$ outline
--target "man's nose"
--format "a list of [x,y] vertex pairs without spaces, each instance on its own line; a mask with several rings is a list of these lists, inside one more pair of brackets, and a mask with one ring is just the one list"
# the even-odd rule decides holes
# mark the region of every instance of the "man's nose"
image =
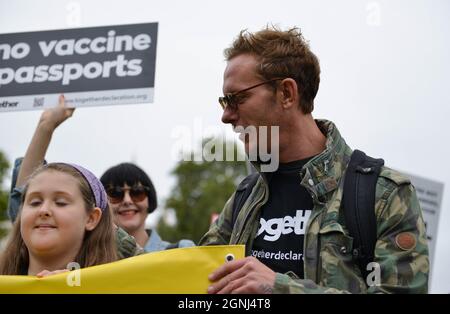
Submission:
[[221,119],[223,123],[228,124],[235,124],[233,123],[237,120],[238,116],[237,110],[233,109],[229,106],[227,106],[224,110]]

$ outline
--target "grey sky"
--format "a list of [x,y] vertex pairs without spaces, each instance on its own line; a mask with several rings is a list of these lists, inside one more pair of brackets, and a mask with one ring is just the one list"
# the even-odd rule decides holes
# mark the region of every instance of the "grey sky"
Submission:
[[[269,22],[282,27],[299,26],[320,60],[322,69],[321,82],[314,113],[315,118],[325,118],[334,121],[351,147],[362,149],[372,156],[384,158],[388,166],[445,183],[444,194],[431,292],[450,292],[450,253],[447,248],[450,243],[450,229],[444,224],[450,222],[450,170],[444,165],[450,150],[447,144],[450,133],[446,127],[450,114],[449,104],[450,60],[450,2],[445,0],[421,1],[394,0],[388,1],[264,1],[172,1],[168,0],[144,1],[131,0],[125,1],[98,0],[94,1],[0,0],[0,33],[6,33],[67,28],[76,24],[72,11],[78,4],[81,10],[79,27],[152,22],[159,22],[156,69],[155,100],[153,104],[78,109],[72,118],[57,130],[47,155],[49,161],[72,161],[87,167],[99,175],[110,166],[125,161],[135,161],[150,174],[162,199],[168,196],[174,182],[169,173],[177,162],[171,156],[176,139],[172,137],[173,129],[182,126],[193,128],[195,119],[200,120],[204,127],[215,126],[223,130],[230,129],[220,123],[221,111],[216,99],[221,93],[222,75],[225,64],[222,52],[241,29],[258,30]],[[40,111],[0,113],[0,148],[11,159],[24,154],[40,115]]]

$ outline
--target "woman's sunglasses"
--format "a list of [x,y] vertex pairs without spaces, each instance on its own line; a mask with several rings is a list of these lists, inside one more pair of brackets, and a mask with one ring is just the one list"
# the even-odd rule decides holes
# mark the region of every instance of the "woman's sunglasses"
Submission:
[[130,198],[131,198],[133,202],[137,203],[142,201],[147,197],[149,189],[149,187],[148,187],[140,185],[138,186],[128,187],[126,188],[118,186],[108,188],[107,191],[106,191],[110,202],[114,204],[121,203],[123,200],[125,195],[125,191],[129,191]]

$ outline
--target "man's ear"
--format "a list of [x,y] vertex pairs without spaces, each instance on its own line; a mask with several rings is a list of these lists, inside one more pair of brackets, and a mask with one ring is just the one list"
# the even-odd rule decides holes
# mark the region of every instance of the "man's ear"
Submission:
[[102,216],[102,211],[100,208],[96,207],[89,213],[87,222],[85,227],[87,231],[91,231],[95,229],[99,222]]
[[279,90],[279,94],[281,98],[282,107],[285,109],[289,109],[295,106],[296,108],[298,105],[299,96],[298,92],[297,85],[296,81],[291,78],[286,78],[280,83]]

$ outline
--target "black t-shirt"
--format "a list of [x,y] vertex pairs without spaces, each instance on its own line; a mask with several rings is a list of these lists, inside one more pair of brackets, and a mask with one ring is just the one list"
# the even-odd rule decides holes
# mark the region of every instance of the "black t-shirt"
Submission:
[[261,209],[260,225],[252,248],[252,255],[258,259],[275,272],[285,273],[291,270],[301,278],[304,278],[303,265],[303,243],[306,226],[313,207],[312,198],[306,189],[300,185],[301,180],[300,173],[302,168],[312,157],[304,160],[296,161],[279,165],[278,169],[272,176],[269,182],[269,198],[267,202]]

